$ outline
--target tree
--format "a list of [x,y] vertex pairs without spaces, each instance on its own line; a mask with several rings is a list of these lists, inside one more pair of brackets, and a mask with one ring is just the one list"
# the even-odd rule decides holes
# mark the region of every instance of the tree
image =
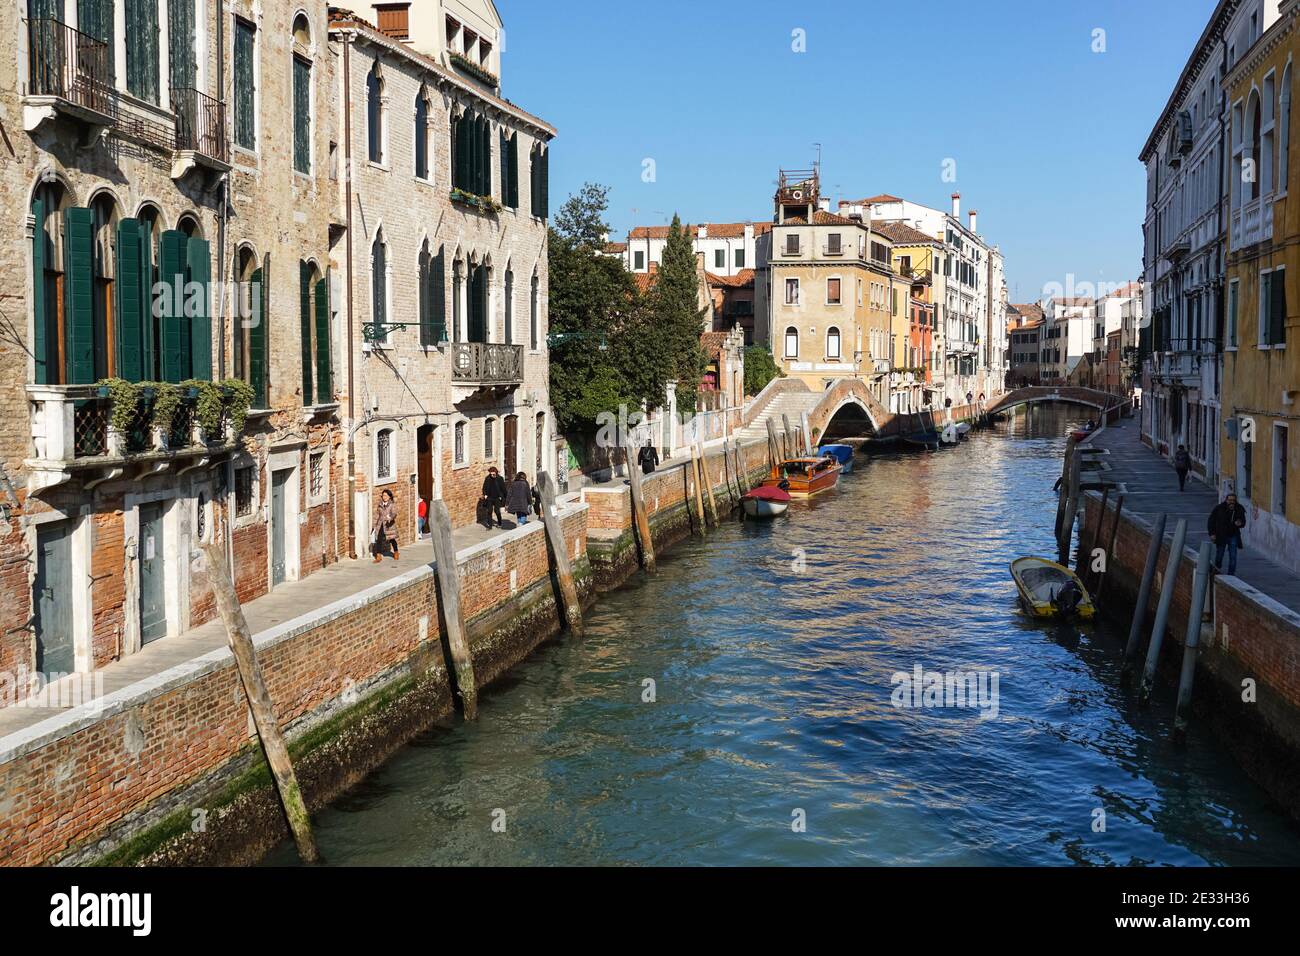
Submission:
[[771,380],[786,375],[776,363],[770,350],[764,345],[752,345],[744,350],[744,391],[746,396],[756,396]]
[[608,187],[589,183],[568,199],[556,216],[549,238],[549,307],[551,400],[561,431],[591,435],[597,431],[601,413],[618,413],[620,405],[626,405],[630,412],[661,406],[671,376],[650,311],[633,278],[618,259],[600,254],[608,227],[603,220],[608,206]]
[[707,310],[700,305],[697,258],[691,241],[678,216],[674,215],[665,246],[656,282],[651,293],[651,305],[662,346],[666,351],[672,376],[677,382],[677,398],[679,410],[694,413],[699,385],[706,365],[706,358],[700,344],[700,336],[704,331],[703,318]]

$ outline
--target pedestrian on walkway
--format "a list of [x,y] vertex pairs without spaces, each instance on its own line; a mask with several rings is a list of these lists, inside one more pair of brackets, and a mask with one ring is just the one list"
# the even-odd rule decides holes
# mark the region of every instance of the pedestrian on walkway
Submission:
[[392,559],[396,561],[400,558],[397,527],[397,511],[393,494],[390,489],[385,489],[381,494],[372,531],[372,547],[374,563],[381,563],[383,555],[391,550]]
[[1239,504],[1235,494],[1229,492],[1223,502],[1219,504],[1211,511],[1207,524],[1207,529],[1211,540],[1216,544],[1215,570],[1221,570],[1226,550],[1228,558],[1228,574],[1235,574],[1238,549],[1243,547],[1241,532],[1246,523],[1246,515],[1244,507]]
[[645,446],[638,451],[638,456],[637,460],[642,469],[643,474],[650,474],[655,471],[660,460],[657,449],[653,446],[652,439],[647,439]]
[[481,505],[483,513],[481,519],[487,528],[491,529],[494,517],[497,525],[503,527],[502,508],[507,496],[507,488],[505,480],[501,477],[496,466],[490,466],[482,487]]
[[1185,446],[1180,444],[1173,457],[1173,464],[1179,479],[1180,491],[1184,491],[1187,477],[1191,465],[1190,456]]
[[506,511],[514,515],[519,525],[526,525],[528,521],[528,514],[532,504],[532,490],[523,471],[519,471],[509,486],[506,501]]

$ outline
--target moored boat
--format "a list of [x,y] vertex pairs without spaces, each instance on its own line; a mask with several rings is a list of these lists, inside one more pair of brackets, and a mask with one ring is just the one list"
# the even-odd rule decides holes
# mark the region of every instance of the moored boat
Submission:
[[744,512],[747,516],[757,518],[778,516],[787,510],[791,497],[789,493],[776,486],[763,485],[753,489],[744,495],[741,500]]
[[937,450],[940,445],[940,437],[938,431],[921,431],[902,436],[901,440],[904,445],[915,448],[924,448],[928,450]]
[[831,443],[819,446],[817,450],[818,454],[835,458],[841,466],[843,474],[852,473],[854,452],[852,446],[845,444]]
[[955,426],[959,439],[966,440],[968,437],[972,427],[970,423],[966,422],[960,422]]
[[786,491],[794,498],[810,497],[836,487],[842,469],[838,462],[831,457],[804,457],[785,460],[772,470],[771,476],[763,482],[764,486],[778,487]]
[[1087,621],[1094,616],[1095,608],[1088,593],[1081,580],[1069,569],[1048,559],[1034,556],[1027,556],[1014,560],[1009,567],[1019,593],[1021,602],[1027,613],[1036,618],[1067,618],[1076,616]]

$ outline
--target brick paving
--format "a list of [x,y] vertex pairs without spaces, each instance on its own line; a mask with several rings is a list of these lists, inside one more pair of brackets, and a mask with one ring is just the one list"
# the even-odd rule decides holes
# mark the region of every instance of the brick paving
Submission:
[[[1109,426],[1092,437],[1087,444],[1110,452],[1102,458],[1110,467],[1105,478],[1124,487],[1124,513],[1139,513],[1152,522],[1162,512],[1168,513],[1167,535],[1172,536],[1178,517],[1188,520],[1187,548],[1193,554],[1197,552],[1202,541],[1207,540],[1206,521],[1217,500],[1216,491],[1189,474],[1186,491],[1179,491],[1176,473],[1170,463],[1141,442],[1137,419],[1125,419],[1118,425]],[[1292,611],[1300,614],[1300,577],[1251,548],[1250,514],[1242,534],[1244,546],[1238,553],[1237,577]],[[1117,491],[1111,490],[1111,508]]]

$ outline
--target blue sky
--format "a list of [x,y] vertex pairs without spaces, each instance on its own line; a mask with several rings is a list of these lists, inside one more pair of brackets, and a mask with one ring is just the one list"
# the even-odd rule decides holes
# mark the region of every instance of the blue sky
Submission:
[[[954,189],[963,195],[963,211],[978,208],[980,232],[1004,251],[1012,302],[1037,299],[1046,283],[1076,280],[1118,282],[1140,273],[1144,180],[1139,151],[1215,4],[1210,0],[1095,0],[1060,5],[1016,0],[885,3],[874,0],[662,0],[653,6],[592,0],[496,0],[507,30],[502,83],[506,96],[560,128],[551,163],[553,209],[587,180],[612,186],[610,220],[617,239],[632,225],[664,223],[677,211],[690,221],[768,220],[777,169],[810,167],[821,142],[824,190],[836,201],[888,192],[945,209]],[[805,30],[806,53],[792,52],[792,31]],[[956,183],[941,179],[943,160],[956,160]],[[643,159],[655,160],[656,182],[642,182]],[[1091,50],[1096,29],[1105,30],[1105,53]]]

